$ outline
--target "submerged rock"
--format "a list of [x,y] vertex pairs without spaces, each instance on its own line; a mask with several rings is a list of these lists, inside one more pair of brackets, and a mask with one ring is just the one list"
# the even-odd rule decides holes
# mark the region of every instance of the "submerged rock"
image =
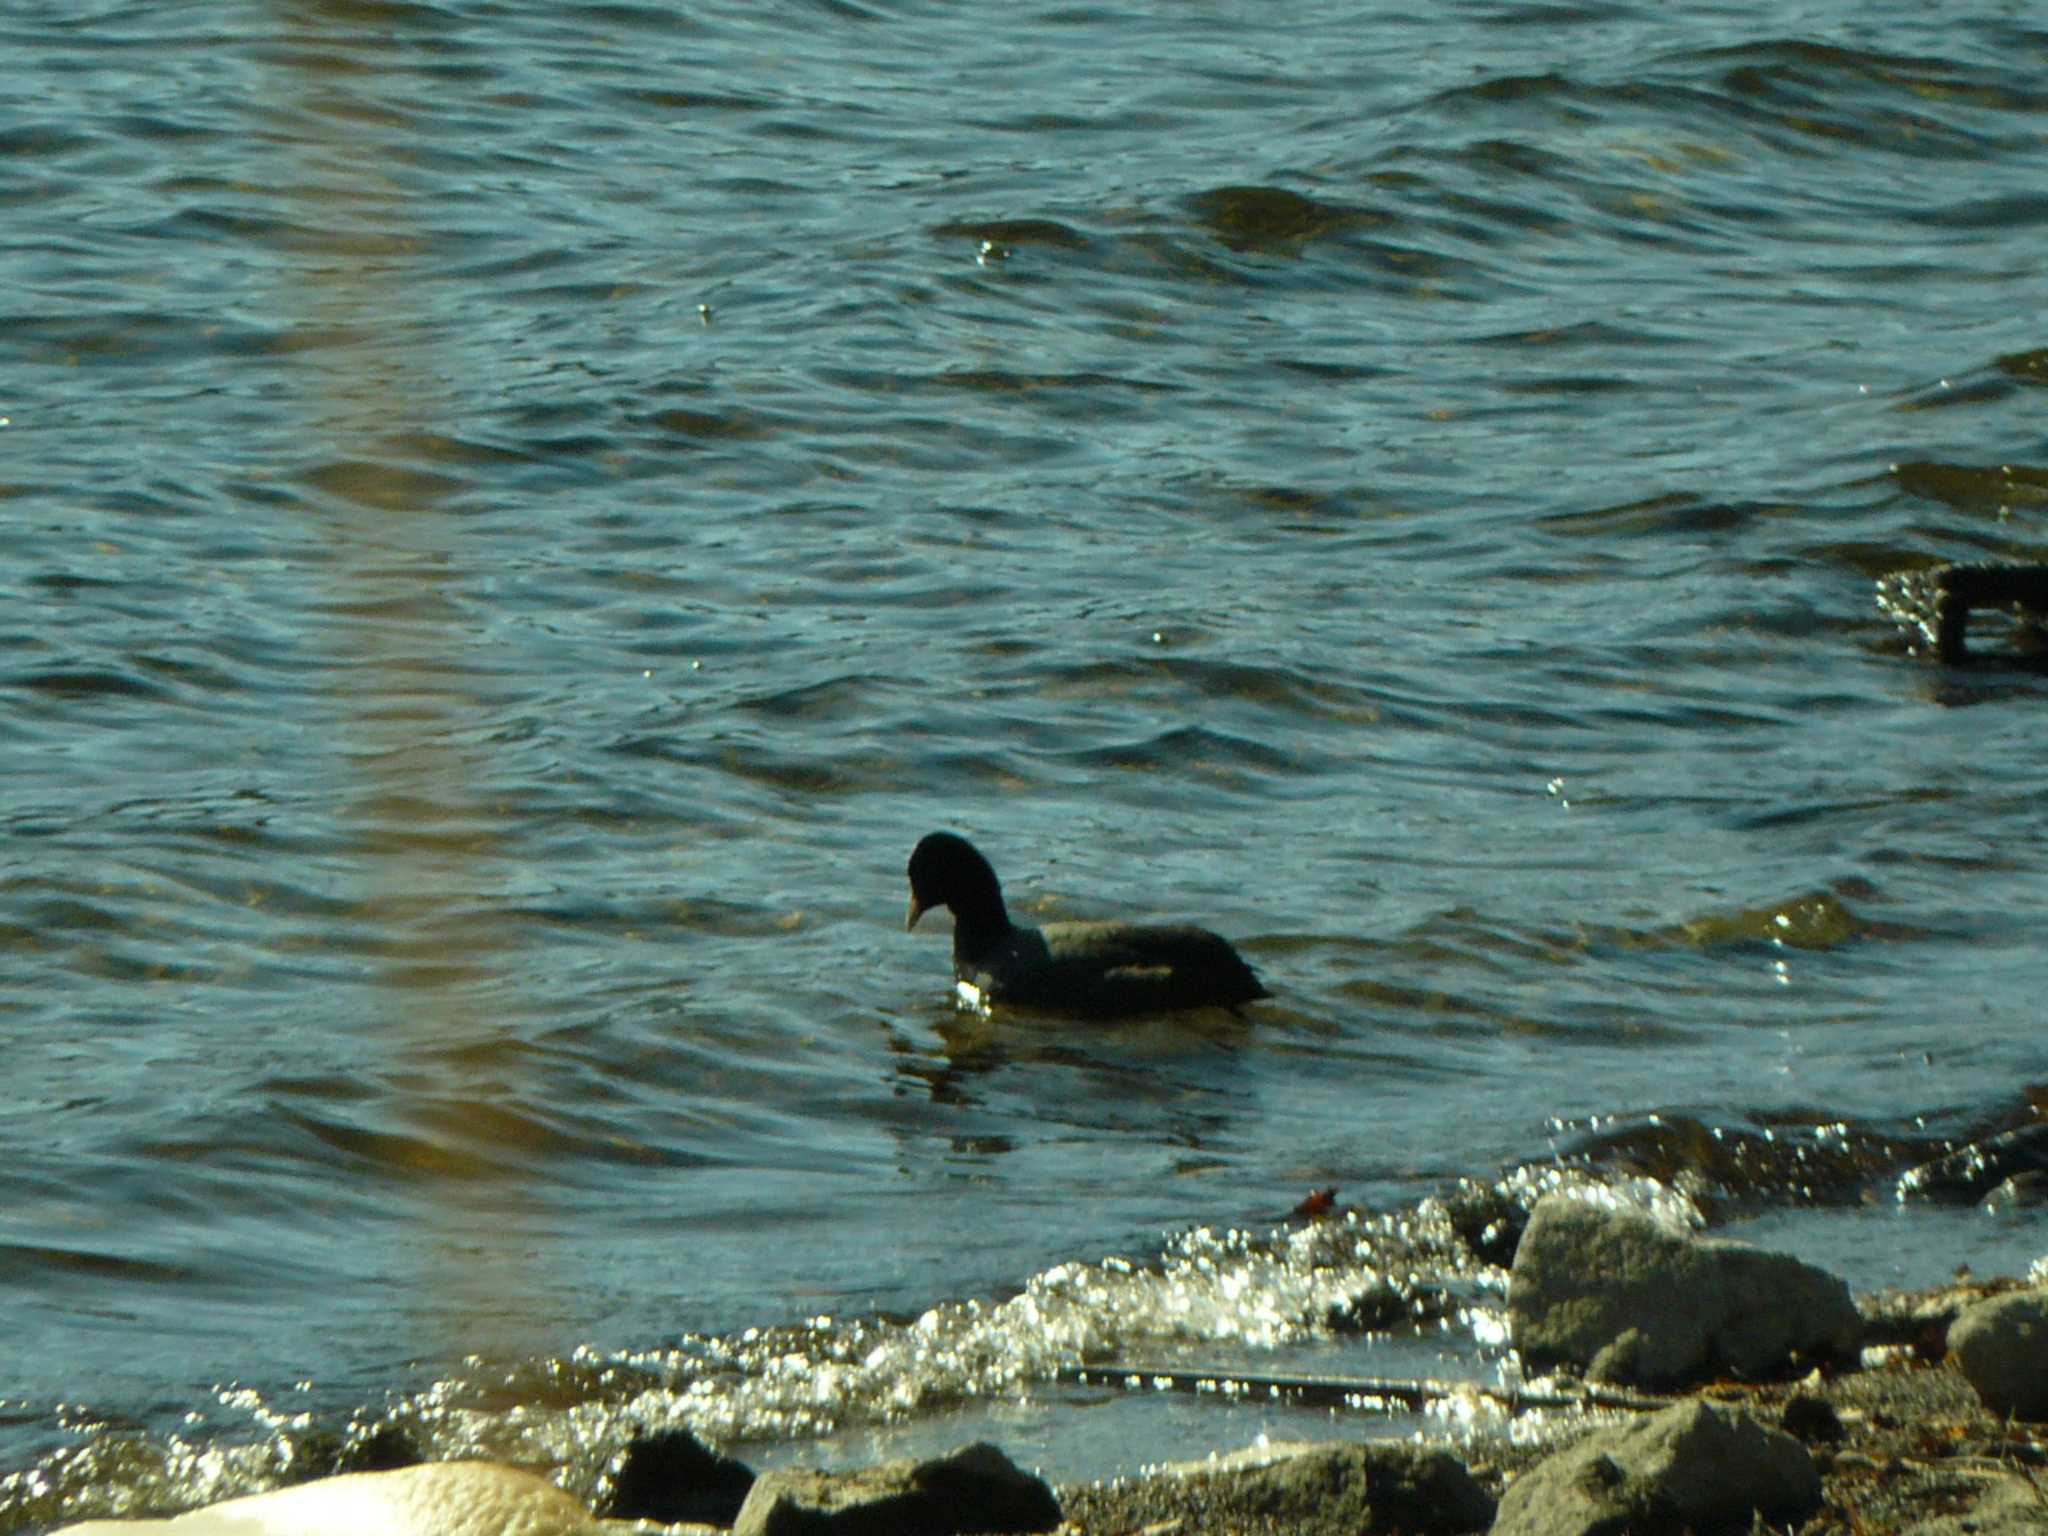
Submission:
[[1948,1344],[1960,1369],[1987,1407],[1996,1413],[2034,1421],[2048,1419],[2048,1290],[2018,1291],[1982,1301],[1964,1310],[1949,1329]]
[[1016,1467],[1000,1449],[983,1441],[923,1462],[900,1461],[841,1473],[788,1468],[759,1475],[734,1523],[734,1536],[954,1536],[958,1533],[1048,1532],[1062,1521],[1060,1505],[1045,1481]]
[[1806,1449],[1788,1434],[1769,1428],[1744,1410],[1694,1399],[1617,1429],[1597,1431],[1529,1469],[1506,1488],[1490,1536],[1681,1536],[1749,1532],[1759,1519],[1788,1528],[1799,1524],[1821,1505],[1821,1479]]
[[1800,1361],[1854,1361],[1860,1344],[1861,1321],[1844,1281],[1791,1257],[1724,1240],[1703,1240],[1675,1232],[1646,1217],[1609,1211],[1555,1194],[1538,1203],[1516,1252],[1510,1280],[1509,1315],[1515,1345],[1531,1365],[1577,1364],[1598,1381],[1662,1391],[1722,1374],[1756,1378],[1783,1373]]

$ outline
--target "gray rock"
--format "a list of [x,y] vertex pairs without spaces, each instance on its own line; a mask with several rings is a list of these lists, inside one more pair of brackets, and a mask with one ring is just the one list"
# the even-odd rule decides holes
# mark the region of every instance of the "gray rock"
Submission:
[[1138,1479],[1082,1484],[1063,1490],[1071,1529],[1092,1532],[1173,1531],[1251,1536],[1354,1536],[1398,1532],[1405,1536],[1452,1536],[1485,1530],[1493,1519],[1494,1503],[1457,1458],[1439,1448],[1376,1441],[1362,1443],[1262,1444],[1230,1454],[1163,1467]]
[[1991,1411],[2030,1420],[2048,1419],[2048,1290],[2013,1292],[1966,1307],[1948,1331],[1948,1345],[1960,1370]]
[[1058,1501],[1044,1481],[1016,1467],[996,1446],[978,1442],[941,1457],[919,1462],[901,1461],[840,1473],[801,1469],[772,1470],[757,1477],[734,1523],[733,1536],[954,1536],[959,1533],[1051,1531],[1062,1519]]
[[1854,1361],[1861,1341],[1861,1323],[1845,1282],[1799,1260],[1725,1240],[1701,1240],[1670,1230],[1647,1217],[1604,1210],[1565,1196],[1549,1196],[1538,1204],[1516,1251],[1510,1279],[1509,1314],[1514,1343],[1530,1365],[1578,1364],[1598,1381],[1662,1391],[1724,1374],[1753,1378],[1782,1373],[1799,1360]]
[[1708,1536],[1722,1532],[1749,1532],[1758,1516],[1774,1525],[1797,1526],[1821,1506],[1821,1478],[1805,1448],[1789,1435],[1769,1428],[1743,1410],[1695,1398],[1616,1429],[1598,1431],[1532,1467],[1506,1488],[1491,1536]]
[[1185,1485],[1206,1509],[1228,1509],[1234,1523],[1295,1533],[1397,1531],[1407,1536],[1451,1536],[1485,1529],[1494,1517],[1494,1503],[1460,1461],[1446,1452],[1407,1445],[1370,1443],[1309,1446],[1260,1464],[1187,1473]]

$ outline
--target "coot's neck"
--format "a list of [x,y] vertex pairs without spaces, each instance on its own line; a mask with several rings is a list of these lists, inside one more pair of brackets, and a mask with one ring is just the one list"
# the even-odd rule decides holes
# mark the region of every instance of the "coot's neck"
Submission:
[[953,950],[956,961],[976,959],[1001,943],[1009,933],[1011,926],[998,883],[990,871],[985,883],[975,880],[969,889],[955,891],[948,902],[955,919]]

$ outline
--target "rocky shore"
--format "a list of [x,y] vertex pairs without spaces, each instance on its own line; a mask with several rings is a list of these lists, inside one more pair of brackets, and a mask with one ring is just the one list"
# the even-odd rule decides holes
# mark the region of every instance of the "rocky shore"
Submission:
[[1389,1441],[1258,1448],[1105,1484],[1052,1487],[986,1444],[932,1459],[837,1473],[785,1469],[760,1475],[676,1432],[635,1443],[614,1466],[604,1507],[593,1512],[533,1474],[476,1462],[346,1474],[220,1505],[169,1521],[95,1522],[65,1528],[75,1536],[574,1536],[732,1532],[737,1536],[947,1536],[960,1532],[1066,1531],[1081,1536],[1242,1536],[1251,1533],[1555,1536],[1773,1531],[1812,1536],[2014,1536],[2048,1529],[2048,1294],[2013,1279],[1853,1301],[1842,1282],[1793,1258],[1671,1230],[1639,1216],[1556,1195],[1538,1204],[1516,1248],[1509,1298],[1510,1327],[1524,1363],[1594,1387],[1581,1410],[1543,1409],[1542,1434],[1496,1437],[1456,1450]]

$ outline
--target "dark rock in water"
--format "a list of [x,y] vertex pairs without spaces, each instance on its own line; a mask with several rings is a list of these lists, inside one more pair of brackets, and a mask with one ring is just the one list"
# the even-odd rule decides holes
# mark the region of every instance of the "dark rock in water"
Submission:
[[977,1442],[942,1457],[920,1462],[901,1461],[837,1474],[797,1468],[772,1471],[759,1476],[733,1524],[734,1536],[954,1536],[958,1533],[999,1533],[1051,1531],[1063,1516],[1054,1493],[1042,1480],[1016,1467],[996,1446]]
[[1538,1203],[1516,1253],[1510,1279],[1509,1314],[1515,1345],[1532,1365],[1582,1364],[1594,1380],[1661,1391],[1727,1373],[1749,1378],[1779,1375],[1811,1360],[1854,1361],[1860,1346],[1862,1323],[1845,1282],[1794,1258],[1733,1242],[1696,1239],[1638,1215],[1611,1212],[1556,1194]]
[[1454,1192],[1444,1197],[1443,1206],[1455,1233],[1482,1262],[1501,1268],[1509,1267],[1528,1218],[1526,1210],[1498,1183],[1487,1185],[1464,1179]]
[[1597,1431],[1529,1469],[1506,1488],[1490,1536],[1707,1536],[1750,1532],[1759,1520],[1787,1529],[1799,1525],[1822,1505],[1821,1479],[1806,1449],[1789,1435],[1769,1428],[1744,1410],[1693,1399],[1616,1429]]
[[681,1428],[638,1436],[613,1460],[598,1512],[602,1518],[650,1520],[665,1524],[687,1522],[724,1526],[733,1524],[757,1476],[741,1461],[712,1452],[687,1430]]
[[[1707,1186],[1706,1201],[1780,1200],[1789,1189],[1823,1200],[1854,1199],[1872,1178],[1896,1169],[1911,1148],[1863,1127],[1852,1127],[1820,1137],[1790,1134],[1782,1127],[1772,1133],[1704,1120],[1680,1113],[1661,1112],[1652,1118],[1619,1123],[1573,1138],[1566,1155],[1599,1168],[1646,1175],[1668,1185]],[[1829,892],[1820,891],[1794,901],[1715,917],[1706,921],[1727,942],[1763,941],[1824,951],[1882,930]]]
[[1949,1329],[1948,1344],[1958,1366],[1988,1408],[1996,1413],[2036,1421],[2048,1419],[2048,1291],[2030,1289],[1993,1298],[1965,1309]]
[[1878,605],[1905,627],[1916,632],[1944,663],[1957,664],[1968,657],[1967,629],[1972,610],[1994,608],[2014,610],[2024,623],[2037,629],[2048,614],[2048,563],[1989,562],[1938,566],[1927,570],[1891,573],[1877,580]]
[[284,1482],[294,1484],[350,1473],[388,1471],[420,1465],[425,1459],[409,1432],[387,1422],[371,1428],[353,1422],[344,1433],[317,1427],[283,1439],[291,1452]]
[[1897,1180],[1896,1193],[1900,1201],[1928,1201],[1938,1203],[1969,1204],[1979,1201],[2007,1180],[2026,1174],[2048,1171],[2048,1122],[2037,1122],[1975,1142],[1930,1163],[1910,1169]]
[[341,1473],[387,1471],[419,1465],[426,1459],[411,1434],[396,1425],[384,1424],[349,1436],[335,1470]]

